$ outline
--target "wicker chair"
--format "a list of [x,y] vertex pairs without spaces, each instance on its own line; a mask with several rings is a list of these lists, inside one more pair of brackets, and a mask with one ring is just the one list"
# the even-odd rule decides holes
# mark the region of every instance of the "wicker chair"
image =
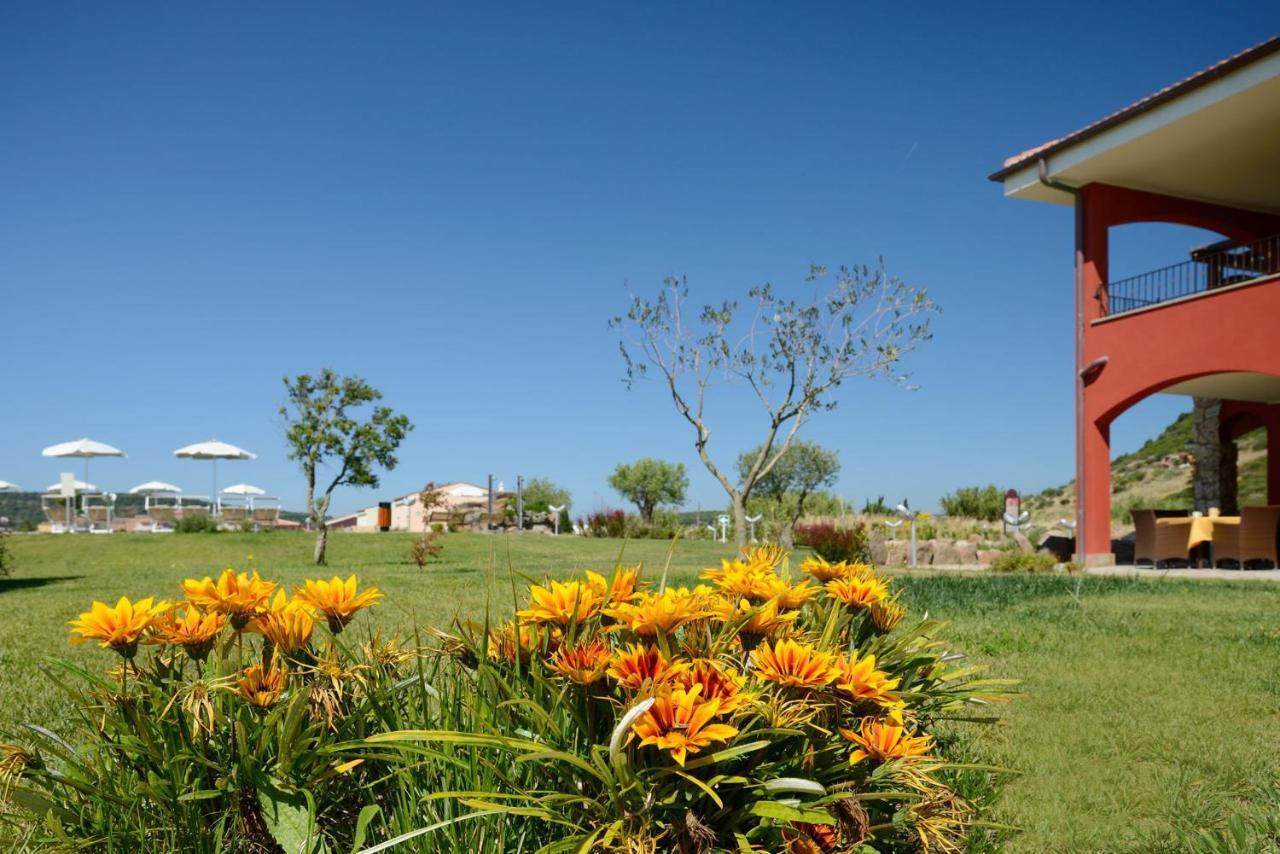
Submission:
[[241,526],[247,517],[247,508],[240,506],[221,506],[219,514],[219,521],[222,526],[228,526],[237,528]]
[[1277,554],[1277,528],[1280,523],[1280,506],[1243,507],[1240,524],[1236,526],[1216,528],[1213,545],[1213,560],[1215,568],[1221,560],[1233,560],[1243,569],[1249,560],[1266,560],[1274,567],[1280,567],[1280,559]]
[[280,511],[278,507],[254,507],[252,513],[254,524],[256,529],[275,527]]
[[1154,532],[1153,562],[1157,567],[1163,561],[1179,561],[1190,564],[1190,537],[1193,520],[1189,518],[1173,518],[1163,520],[1159,525],[1153,522]]
[[1148,561],[1155,565],[1155,552],[1156,518],[1155,511],[1148,509],[1135,509],[1130,511],[1135,530],[1134,553],[1133,561],[1135,565],[1140,561]]
[[176,525],[176,508],[172,506],[158,506],[152,505],[148,511],[148,515],[151,520],[153,532],[166,531],[172,531]]

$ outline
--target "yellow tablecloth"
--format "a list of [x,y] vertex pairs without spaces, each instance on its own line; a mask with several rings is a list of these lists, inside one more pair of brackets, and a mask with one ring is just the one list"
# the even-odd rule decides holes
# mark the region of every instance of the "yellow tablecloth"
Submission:
[[1173,517],[1159,518],[1155,521],[1157,525],[1182,524],[1190,523],[1189,548],[1194,548],[1202,543],[1212,542],[1215,526],[1239,526],[1241,516],[1200,516],[1198,517]]

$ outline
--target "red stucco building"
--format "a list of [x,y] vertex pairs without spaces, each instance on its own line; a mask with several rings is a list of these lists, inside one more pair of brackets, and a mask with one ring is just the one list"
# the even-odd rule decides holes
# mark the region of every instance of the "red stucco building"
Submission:
[[[1268,437],[1267,503],[1280,505],[1280,40],[1279,36],[1244,51],[1075,132],[1009,158],[990,179],[1002,183],[1006,196],[1075,206],[1075,257],[1077,553],[1090,563],[1111,563],[1110,426],[1114,419],[1138,401],[1161,391],[1221,401],[1218,426],[1224,442],[1263,425]],[[1108,273],[1108,237],[1111,227],[1138,222],[1176,223],[1214,231],[1223,238],[1157,270],[1116,281]]]

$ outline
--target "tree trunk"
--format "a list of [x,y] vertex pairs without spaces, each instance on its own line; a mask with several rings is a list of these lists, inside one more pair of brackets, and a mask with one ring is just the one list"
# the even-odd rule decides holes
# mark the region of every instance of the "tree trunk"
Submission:
[[732,509],[735,543],[740,550],[747,546],[747,527],[745,505],[745,498],[741,492],[734,492],[732,496],[733,505]]
[[652,524],[654,505],[651,503],[641,503],[639,507],[642,520],[647,524]]
[[788,521],[784,521],[781,527],[779,542],[780,546],[786,551],[791,552],[794,548],[793,522]]
[[326,565],[327,525],[322,517],[317,523],[317,537],[314,552],[314,563],[317,565]]

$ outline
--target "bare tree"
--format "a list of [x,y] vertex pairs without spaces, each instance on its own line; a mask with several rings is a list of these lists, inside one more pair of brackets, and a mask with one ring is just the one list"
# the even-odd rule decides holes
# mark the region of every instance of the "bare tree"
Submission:
[[[668,386],[676,411],[693,427],[698,457],[726,491],[732,502],[735,536],[740,547],[746,543],[745,503],[752,490],[786,452],[802,425],[813,413],[836,408],[835,391],[850,377],[888,377],[906,387],[908,376],[899,370],[900,358],[931,337],[929,322],[938,309],[925,290],[914,288],[886,272],[882,263],[876,267],[842,267],[833,277],[825,267],[813,266],[804,281],[813,291],[805,301],[781,297],[770,284],[748,290],[749,315],[741,316],[737,302],[703,306],[692,320],[688,317],[688,280],[669,277],[653,301],[634,295],[626,315],[612,319],[611,327],[622,330],[621,348],[628,388],[654,371]],[[707,392],[713,384],[736,381],[748,385],[766,412],[759,455],[737,483],[712,458],[707,448],[712,433],[707,421]]]

